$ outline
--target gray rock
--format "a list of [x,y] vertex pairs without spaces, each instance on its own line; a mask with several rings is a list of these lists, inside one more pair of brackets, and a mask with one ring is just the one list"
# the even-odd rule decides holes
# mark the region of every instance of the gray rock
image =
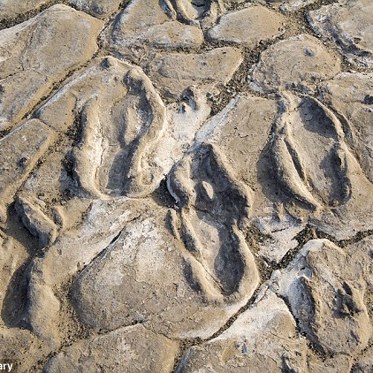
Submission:
[[68,3],[78,9],[86,12],[96,17],[101,18],[106,18],[115,12],[119,10],[121,4],[124,3],[123,0],[69,0]]
[[147,45],[158,48],[184,48],[197,47],[201,45],[204,39],[201,28],[197,25],[188,25],[178,21],[164,10],[165,7],[158,1],[135,0],[130,3],[118,16],[110,25],[105,34],[105,42],[111,50],[130,55],[132,50],[130,47]]
[[364,277],[369,274],[363,270],[370,261],[368,254],[358,255],[351,249],[351,255],[327,240],[310,240],[302,249],[288,268],[281,272],[275,273],[271,280],[273,289],[281,296],[286,298],[290,305],[291,310],[298,322],[300,328],[315,345],[321,351],[325,353],[353,355],[361,351],[367,346],[372,330],[367,308],[364,299],[365,292],[370,292]]
[[309,12],[309,19],[311,26],[316,32],[324,37],[333,41],[342,54],[346,56],[351,63],[368,67],[373,67],[373,33],[371,17],[373,10],[373,6],[371,0],[360,0],[356,1],[348,0],[340,0],[339,2],[321,7],[322,8]]

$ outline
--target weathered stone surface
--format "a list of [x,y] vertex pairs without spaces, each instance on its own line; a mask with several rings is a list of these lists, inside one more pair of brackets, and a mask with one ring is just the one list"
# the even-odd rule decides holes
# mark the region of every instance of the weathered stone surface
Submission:
[[57,237],[57,228],[54,222],[43,213],[41,203],[38,206],[38,201],[33,201],[31,202],[26,199],[22,198],[18,198],[15,204],[15,208],[21,219],[26,228],[30,231],[30,233],[38,238],[40,247],[44,247],[54,242]]
[[[103,198],[127,195],[134,197],[144,196],[152,193],[176,160],[180,159],[210,110],[197,88],[184,91],[181,104],[171,104],[166,108],[150,81],[140,68],[119,61],[110,56],[99,60],[82,74],[70,82],[37,111],[37,115],[50,126],[64,132],[70,129],[77,132],[70,157],[73,163],[75,188],[72,184],[72,192],[78,195],[87,195]],[[80,91],[80,99],[76,97],[76,91]]]
[[361,255],[357,256],[355,252],[346,253],[328,240],[310,240],[302,249],[295,259],[285,271],[274,274],[272,279],[273,287],[277,293],[286,298],[290,305],[291,310],[298,322],[301,329],[320,351],[327,353],[352,355],[361,351],[367,346],[372,330],[367,308],[364,299],[365,292],[371,292],[371,284],[367,284],[365,277],[371,275],[371,269],[365,270],[370,261],[368,253],[364,253],[365,257]]
[[68,73],[87,62],[97,49],[96,38],[103,25],[101,22],[85,14],[63,5],[55,5],[31,19],[14,27],[0,31],[0,131],[11,127],[26,114],[46,95],[50,92],[54,84],[66,77]]
[[368,373],[372,372],[373,368],[373,349],[371,346],[370,348],[366,349],[362,355],[357,358],[355,363],[352,368],[351,372],[354,373]]
[[[369,0],[274,0],[250,2],[246,0],[63,0],[59,6],[55,0],[0,0],[0,365],[10,358],[18,363],[15,372],[184,372],[372,373],[373,309],[373,152],[372,135],[373,111],[371,5]],[[310,26],[318,36],[311,36]]]
[[312,217],[311,221],[329,233],[333,230],[333,234],[340,239],[354,236],[359,230],[366,230],[371,229],[373,221],[366,215],[372,207],[371,203],[366,198],[371,193],[372,185],[366,177],[353,153],[346,144],[344,127],[334,113],[319,101],[309,96],[299,97],[283,92],[283,96],[273,138],[271,144],[271,150],[277,176],[278,183],[282,192],[290,198],[292,205],[296,200],[301,208],[308,210],[307,214],[293,211],[301,218],[306,219]]
[[123,0],[69,0],[69,4],[80,10],[84,11],[96,17],[101,18],[105,18],[109,16],[116,11],[119,10],[120,5],[123,3]]
[[0,328],[0,355],[3,362],[8,361],[12,362],[13,366],[12,370],[21,373],[27,373],[34,370],[38,363],[38,360],[42,360],[46,358],[48,354],[48,347],[40,342],[32,333],[26,330],[14,328],[4,328]]
[[337,56],[331,52],[317,39],[306,34],[302,34],[279,42],[266,49],[261,55],[259,63],[253,67],[249,77],[251,87],[256,90],[267,92],[277,91],[286,88],[295,88],[304,90],[308,90],[321,81],[329,79],[336,75],[340,70],[340,62]]
[[162,7],[165,11],[172,19],[176,19],[185,24],[200,25],[204,29],[210,28],[212,24],[216,22],[217,17],[225,10],[224,3],[228,3],[230,2],[220,0],[216,1],[202,0],[190,1],[192,0],[161,0],[160,3]]
[[251,187],[255,192],[251,201],[251,221],[260,231],[264,237],[260,245],[260,254],[271,261],[280,261],[287,251],[297,246],[297,241],[292,238],[304,228],[304,224],[300,223],[280,207],[276,206],[277,200],[273,196],[271,190],[273,182],[269,171],[272,167],[266,151],[273,124],[276,118],[277,108],[277,101],[242,94],[237,96],[225,109],[207,121],[197,134],[196,139],[197,144],[204,143],[210,143],[218,147],[236,178],[246,185]]
[[12,291],[12,279],[15,275],[17,271],[25,262],[28,256],[26,250],[12,238],[7,236],[0,231],[0,269],[1,273],[0,292],[0,307],[2,315],[0,322],[2,328],[4,325],[4,319],[8,319],[8,314],[7,310],[12,308],[6,304],[15,300],[10,298],[9,294],[12,293],[19,297],[19,295]]
[[284,302],[272,293],[268,291],[263,297],[248,310],[241,314],[231,326],[219,336],[204,344],[190,348],[185,354],[180,363],[177,372],[183,373],[192,372],[214,372],[218,373],[233,372],[242,373],[251,372],[255,373],[266,372],[283,372],[285,366],[290,371],[306,372],[306,345],[304,339],[298,339],[295,321]]
[[326,5],[317,10],[309,12],[309,18],[311,26],[316,32],[326,38],[333,40],[336,45],[347,58],[352,63],[369,67],[373,67],[373,29],[371,15],[373,11],[373,3],[369,0],[360,0],[356,1],[346,0],[341,0],[334,4]]
[[135,46],[142,46],[146,44],[154,47],[165,48],[197,47],[201,45],[203,41],[203,36],[201,28],[197,25],[187,25],[176,20],[176,16],[172,16],[166,12],[160,1],[135,0],[128,5],[112,23],[106,33],[106,42],[110,49],[124,53],[128,53],[128,47]]
[[105,249],[120,232],[127,222],[135,218],[142,210],[143,206],[137,207],[137,204],[126,199],[121,199],[114,201],[91,201],[84,211],[80,205],[73,202],[66,211],[67,219],[75,215],[74,209],[80,210],[80,219],[75,226],[63,233],[49,249],[42,258],[35,257],[30,265],[28,273],[28,282],[27,305],[23,319],[25,323],[35,334],[55,347],[60,343],[60,329],[55,327],[58,323],[60,309],[60,302],[55,293],[61,285],[70,280],[80,270],[94,259],[101,251]]
[[55,136],[55,132],[39,120],[34,119],[24,123],[18,128],[0,140],[0,167],[1,171],[0,176],[0,217],[2,221],[6,220],[7,214],[7,207],[13,200],[14,195],[25,180],[40,158],[45,152]]
[[[166,125],[166,108],[147,77],[140,69],[109,57],[101,60],[69,83],[38,111],[38,116],[60,131],[66,131],[69,127],[78,132],[71,155],[74,165],[74,179],[85,195],[104,198],[108,196],[119,196],[124,194],[139,195],[151,192],[162,177],[160,166],[149,167],[149,160],[153,153],[151,143],[157,143]],[[78,89],[81,93],[79,102],[75,93]],[[81,130],[75,127],[77,119]]]
[[352,364],[353,360],[350,356],[348,356],[341,354],[337,354],[332,357],[320,359],[313,357],[308,358],[308,372],[313,373],[336,373],[334,372],[343,373],[351,373]]
[[268,3],[277,8],[278,7],[281,11],[288,12],[296,11],[307,6],[316,2],[316,0],[267,0]]
[[92,337],[87,340],[80,341],[65,349],[57,355],[49,360],[44,369],[45,373],[64,372],[86,372],[109,371],[115,373],[129,372],[127,373],[153,372],[166,373],[170,372],[173,366],[175,357],[178,351],[178,344],[162,336],[147,330],[141,325],[137,325],[126,328],[119,329],[104,335]]
[[39,7],[50,2],[50,0],[1,0],[0,5],[0,20],[7,19],[13,19],[20,15],[31,11],[35,11]]
[[200,85],[206,90],[210,87],[220,84],[226,84],[232,77],[234,73],[243,61],[242,55],[239,49],[230,47],[223,47],[199,54],[171,53],[158,55],[148,66],[149,74],[155,85],[164,95],[175,98],[180,97],[183,91],[191,86]]
[[333,80],[323,83],[320,87],[320,99],[332,108],[340,117],[346,133],[346,141],[355,153],[358,160],[365,174],[372,183],[373,181],[373,131],[372,127],[373,119],[373,74],[369,73],[340,73]]
[[[79,316],[83,322],[97,329],[111,330],[140,321],[148,328],[173,338],[209,337],[221,327],[227,319],[249,299],[258,284],[258,277],[256,267],[249,250],[238,232],[230,233],[235,236],[228,242],[220,241],[220,245],[201,248],[201,252],[197,254],[190,252],[191,248],[177,240],[166,227],[166,223],[178,237],[176,217],[166,215],[166,211],[151,204],[144,208],[148,213],[126,225],[118,239],[114,242],[79,275],[73,287],[73,298]],[[204,231],[197,233],[196,239],[202,239]],[[239,269],[235,270],[231,263],[236,263]],[[216,228],[209,231],[213,234],[217,233]],[[234,240],[240,240],[240,248]]]
[[[283,25],[285,22],[285,18],[279,13],[269,10],[265,6],[257,5],[223,15],[216,26],[211,29],[208,33],[208,37],[215,41],[234,42],[253,49],[259,42],[269,40],[275,38],[283,33]],[[266,22],[262,22],[265,18]]]

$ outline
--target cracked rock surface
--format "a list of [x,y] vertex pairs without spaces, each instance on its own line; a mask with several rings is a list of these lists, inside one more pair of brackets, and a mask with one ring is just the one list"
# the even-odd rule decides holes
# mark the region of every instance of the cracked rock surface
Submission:
[[372,78],[373,18],[371,0],[192,0],[50,0],[38,1],[0,0],[0,368],[11,362],[16,372],[244,373],[248,372],[309,373],[371,373],[373,369],[373,82]]

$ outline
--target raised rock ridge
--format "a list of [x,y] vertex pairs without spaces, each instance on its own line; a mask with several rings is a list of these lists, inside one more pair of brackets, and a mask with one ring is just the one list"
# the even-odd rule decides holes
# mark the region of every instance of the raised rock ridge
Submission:
[[244,373],[248,372],[309,373],[371,373],[373,369],[373,166],[372,2],[368,0],[272,0],[256,2],[245,0],[50,0],[38,1],[0,0],[0,371],[12,364],[12,372]]

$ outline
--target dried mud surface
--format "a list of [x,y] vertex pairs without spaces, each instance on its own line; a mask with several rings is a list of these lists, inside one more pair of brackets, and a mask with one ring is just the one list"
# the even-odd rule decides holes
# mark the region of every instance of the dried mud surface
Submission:
[[371,0],[101,0],[0,0],[0,363],[16,372],[221,373],[234,372],[325,373],[371,373],[373,369],[373,6]]

